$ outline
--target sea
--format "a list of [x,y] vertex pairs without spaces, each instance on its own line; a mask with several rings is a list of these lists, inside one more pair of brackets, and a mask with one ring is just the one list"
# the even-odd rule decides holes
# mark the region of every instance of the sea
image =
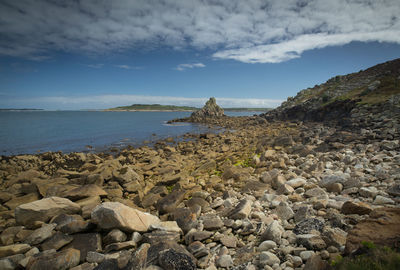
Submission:
[[[36,154],[50,151],[55,152],[60,151],[64,153],[77,152],[96,152],[105,151],[113,148],[121,149],[130,145],[135,147],[152,143],[168,137],[178,138],[187,133],[221,132],[221,129],[212,129],[205,125],[188,123],[182,123],[166,124],[169,120],[191,116],[189,112],[148,112],[138,111],[134,112],[100,111],[0,111],[0,155],[7,156],[25,154]],[[259,113],[260,112],[225,112],[230,116],[245,116]]]

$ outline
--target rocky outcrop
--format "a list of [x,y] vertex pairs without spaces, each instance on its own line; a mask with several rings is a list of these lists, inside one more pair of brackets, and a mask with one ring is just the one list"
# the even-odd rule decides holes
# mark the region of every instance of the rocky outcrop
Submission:
[[201,109],[192,113],[193,114],[189,117],[194,121],[192,122],[201,122],[205,120],[203,119],[210,118],[220,117],[224,116],[224,110],[216,104],[216,99],[212,96],[206,103],[204,107]]
[[322,84],[301,91],[294,97],[290,97],[277,108],[263,115],[268,121],[285,120],[331,122],[338,123],[342,126],[368,127],[373,123],[382,119],[393,119],[397,128],[400,124],[396,119],[400,119],[400,59],[396,59],[382,64],[377,65],[366,70],[343,76],[337,76]]
[[222,108],[216,104],[216,99],[212,96],[206,103],[203,108],[199,110],[192,113],[190,117],[169,121],[169,123],[178,122],[186,122],[201,123],[216,124],[225,125],[224,121],[226,117]]

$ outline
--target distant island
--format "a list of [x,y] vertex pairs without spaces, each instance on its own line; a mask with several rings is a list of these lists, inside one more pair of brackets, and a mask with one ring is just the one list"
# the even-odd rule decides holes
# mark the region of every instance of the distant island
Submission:
[[[185,106],[166,105],[154,104],[132,104],[134,105],[125,106],[121,106],[103,110],[106,111],[196,111],[200,109],[195,107]],[[255,111],[266,112],[272,109],[270,108],[223,108],[225,112],[226,111]]]
[[2,108],[4,109],[0,108],[0,111],[41,111],[44,109],[25,108]]

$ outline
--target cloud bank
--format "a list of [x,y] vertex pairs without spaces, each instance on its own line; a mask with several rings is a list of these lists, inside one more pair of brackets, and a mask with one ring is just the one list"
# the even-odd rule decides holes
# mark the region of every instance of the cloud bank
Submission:
[[89,54],[105,54],[130,50],[155,49],[166,46],[177,50],[186,49],[208,50],[215,59],[231,59],[247,63],[276,63],[300,57],[304,51],[331,46],[343,45],[355,41],[367,42],[372,41],[400,43],[400,6],[398,0],[287,0],[283,1],[265,0],[187,0],[183,1],[147,0],[137,0],[99,1],[95,0],[75,1],[43,0],[2,0],[0,4],[0,55],[12,56],[40,60],[51,57],[52,53],[59,51]]
[[[0,108],[29,108],[54,109],[104,109],[118,106],[122,106],[134,104],[155,104],[202,107],[209,98],[192,98],[182,97],[160,96],[128,95],[96,95],[94,96],[55,96],[37,97],[23,98],[19,97],[3,96],[0,102]],[[242,98],[232,98],[216,97],[218,104],[223,107],[242,107],[265,108],[277,107],[283,100]]]
[[198,68],[202,68],[206,66],[202,63],[195,63],[193,64],[181,64],[176,67],[176,70],[183,71],[187,69]]

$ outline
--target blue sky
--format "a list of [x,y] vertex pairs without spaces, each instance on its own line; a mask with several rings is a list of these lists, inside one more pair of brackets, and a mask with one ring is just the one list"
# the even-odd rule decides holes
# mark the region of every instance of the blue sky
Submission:
[[356,72],[382,62],[400,57],[400,5],[395,0],[367,1],[329,1],[325,0],[305,1],[263,1],[259,0],[199,1],[192,0],[182,1],[76,1],[17,1],[5,0],[0,3],[0,108],[25,107],[51,109],[99,109],[136,103],[153,103],[200,106],[211,96],[215,96],[218,103],[225,107],[274,107],[301,90],[324,82],[333,76]]

